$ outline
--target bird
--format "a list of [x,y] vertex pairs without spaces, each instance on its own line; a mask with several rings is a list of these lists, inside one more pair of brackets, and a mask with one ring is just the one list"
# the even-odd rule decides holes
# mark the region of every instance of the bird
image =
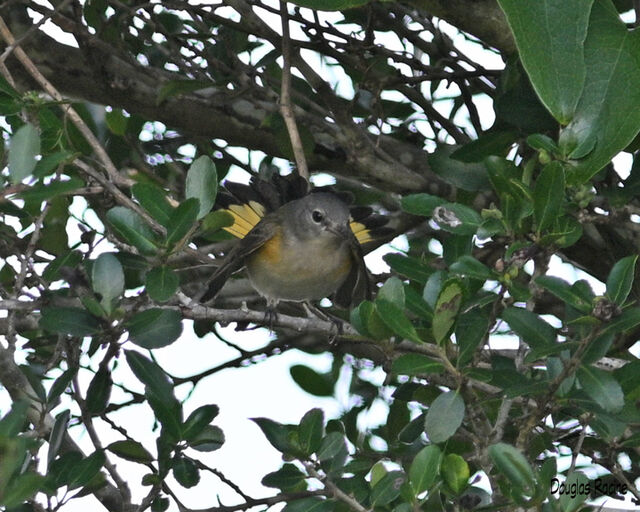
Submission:
[[375,233],[382,232],[386,219],[382,216],[373,214],[372,208],[362,206],[350,207],[350,195],[325,187],[310,189],[306,179],[295,174],[283,176],[275,173],[271,180],[255,177],[246,185],[227,181],[217,200],[220,207],[230,215],[234,223],[222,228],[239,239],[210,278],[207,292],[199,299],[203,303],[212,300],[232,274],[245,267],[249,280],[256,291],[267,300],[267,310],[274,310],[280,300],[308,303],[330,296],[335,305],[346,309],[372,297],[370,276],[365,263],[362,245],[371,242]]

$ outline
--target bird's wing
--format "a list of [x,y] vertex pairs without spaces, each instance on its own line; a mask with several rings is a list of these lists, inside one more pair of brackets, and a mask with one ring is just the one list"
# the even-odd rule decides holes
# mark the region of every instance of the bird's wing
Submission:
[[242,238],[237,243],[234,247],[225,257],[224,261],[211,277],[208,288],[204,295],[201,297],[200,302],[205,302],[213,298],[219,291],[230,276],[235,272],[244,266],[246,257],[253,253],[274,236],[276,235],[279,229],[275,214],[269,214],[258,223]]
[[352,259],[352,263],[351,268],[347,277],[343,283],[335,293],[332,300],[339,306],[343,308],[348,308],[353,305],[359,304],[361,301],[370,299],[372,294],[369,273],[366,266],[362,249],[354,233],[349,242]]

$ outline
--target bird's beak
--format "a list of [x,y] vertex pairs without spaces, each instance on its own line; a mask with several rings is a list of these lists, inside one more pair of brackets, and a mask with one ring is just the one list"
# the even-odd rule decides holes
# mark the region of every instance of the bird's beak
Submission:
[[346,241],[351,242],[354,237],[352,230],[348,224],[336,224],[330,223],[332,224],[327,225],[327,230],[338,237]]

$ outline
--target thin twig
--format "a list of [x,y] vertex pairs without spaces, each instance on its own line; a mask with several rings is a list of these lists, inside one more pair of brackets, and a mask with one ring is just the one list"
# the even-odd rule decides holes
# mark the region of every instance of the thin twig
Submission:
[[286,1],[280,0],[282,27],[282,49],[283,61],[282,78],[280,102],[280,110],[285,122],[291,143],[297,168],[298,174],[308,180],[309,178],[309,172],[302,142],[293,111],[290,92],[291,88],[291,42],[289,28],[289,19],[287,5]]

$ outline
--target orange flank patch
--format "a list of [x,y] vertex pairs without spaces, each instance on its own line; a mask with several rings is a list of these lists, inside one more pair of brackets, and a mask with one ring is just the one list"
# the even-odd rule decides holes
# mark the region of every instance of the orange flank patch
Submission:
[[282,259],[282,237],[281,233],[277,233],[274,236],[262,245],[261,249],[259,249],[259,253],[258,257],[266,263],[271,264],[275,264],[279,263]]

